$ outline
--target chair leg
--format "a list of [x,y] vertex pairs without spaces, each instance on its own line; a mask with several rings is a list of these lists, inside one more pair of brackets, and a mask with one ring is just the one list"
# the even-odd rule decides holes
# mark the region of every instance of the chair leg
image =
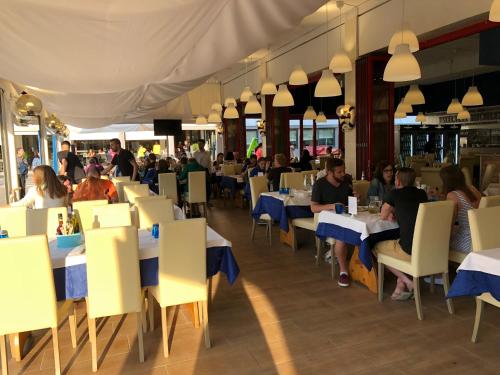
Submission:
[[332,280],[335,280],[336,272],[336,264],[335,249],[335,245],[333,244],[330,245],[331,259],[331,276]]
[[200,321],[199,317],[200,315],[199,310],[198,303],[194,302],[195,303],[192,303],[193,312],[193,316],[194,320],[193,322],[194,328],[199,328],[200,326]]
[[446,298],[447,293],[448,295],[449,285],[449,279],[448,274],[447,272],[442,274],[442,278],[443,282],[444,292],[449,313],[452,314],[454,314],[454,307],[452,299],[448,298]]
[[382,302],[383,298],[383,294],[384,274],[384,264],[380,262],[378,262],[378,301],[381,302]]
[[209,331],[208,320],[208,314],[207,301],[202,301],[203,311],[203,324],[204,332],[205,344],[206,348],[210,348],[211,346]]
[[317,237],[315,237],[316,253],[316,266],[319,266],[319,261],[321,249],[321,240]]
[[430,278],[430,292],[433,293],[435,292],[435,275],[431,275]]
[[273,246],[272,245],[272,222],[270,222],[272,221],[268,222],[269,239],[269,247]]
[[142,301],[141,321],[143,333],[145,333],[148,331],[147,314],[147,306],[149,303],[149,295],[146,299],[146,291],[144,291],[141,296],[142,300]]
[[143,332],[143,317],[144,315],[142,311],[137,313],[136,312],[137,322],[137,337],[139,353],[139,362],[142,363],[144,362],[144,353]]
[[291,231],[292,241],[292,251],[296,253],[297,247],[296,228],[292,225],[290,225],[289,230]]
[[480,298],[476,297],[476,309],[475,318],[472,337],[471,340],[474,343],[476,343],[478,334],[479,328],[480,323],[484,309],[484,302]]
[[2,375],[8,375],[7,359],[6,340],[6,336],[4,335],[0,335],[0,355],[2,371]]
[[168,338],[169,340],[167,321],[167,316],[166,307],[161,307],[161,315],[162,327],[163,345],[164,357],[168,357],[169,355],[169,347]]
[[[253,242],[255,233],[256,225],[256,220],[254,219],[252,224],[251,235],[251,239]],[[267,232],[266,233],[267,235]]]
[[55,327],[51,329],[52,333],[53,349],[54,353],[55,375],[60,375],[61,373],[60,359],[59,346],[58,336],[57,327]]
[[76,327],[77,323],[76,310],[76,305],[74,302],[71,307],[73,311],[69,314],[68,318],[70,330],[71,339],[72,347],[76,348],[77,343],[76,336]]
[[148,295],[148,305],[149,325],[149,331],[152,332],[154,331],[154,311],[155,307],[154,302],[154,297],[153,297],[150,292]]
[[97,357],[96,336],[96,320],[94,317],[93,319],[89,318],[88,321],[89,336],[89,340],[91,345],[92,363],[92,370],[93,372],[97,372]]
[[423,315],[421,301],[419,278],[417,277],[413,277],[414,290],[415,304],[416,304],[417,316],[419,320],[423,320]]

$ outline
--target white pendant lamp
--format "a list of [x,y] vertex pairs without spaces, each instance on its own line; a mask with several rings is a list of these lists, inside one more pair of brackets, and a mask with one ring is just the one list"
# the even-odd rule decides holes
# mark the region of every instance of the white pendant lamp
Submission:
[[317,119],[317,115],[313,107],[314,106],[308,106],[304,114],[303,119],[306,120],[313,120]]
[[274,82],[271,80],[270,79],[266,79],[263,84],[261,90],[261,95],[275,95],[277,92],[276,86]]
[[231,102],[235,108],[237,105],[235,98],[231,97],[229,97],[225,99],[224,106],[227,107],[228,107]]
[[395,118],[396,119],[400,119],[408,117],[406,116],[408,115],[404,112],[395,112],[394,116]]
[[288,89],[286,84],[281,84],[278,89],[277,94],[274,96],[272,105],[274,106],[272,107],[287,107],[292,106],[294,105],[294,101],[293,97]]
[[396,109],[396,112],[403,113],[412,113],[413,111],[413,109],[411,105],[406,102],[404,98],[403,98],[398,105]]
[[390,59],[387,64],[384,73],[383,80],[389,82],[402,82],[413,81],[421,78],[421,70],[418,62],[411,52],[408,44],[401,44],[396,47],[394,55]]
[[316,123],[318,124],[323,123],[327,123],[327,119],[324,113],[322,112],[324,111],[320,111],[317,116],[316,119]]
[[478,86],[470,86],[467,92],[464,96],[461,103],[464,106],[480,106],[484,104],[483,98],[477,87]]
[[296,65],[289,78],[289,84],[292,85],[304,85],[308,84],[308,79],[307,75],[303,69],[301,65]]
[[457,120],[459,120],[470,121],[471,117],[471,116],[470,112],[466,109],[464,108],[462,111],[457,114]]
[[229,102],[224,112],[223,117],[223,118],[228,119],[234,119],[239,118],[239,114],[238,111],[235,106],[232,102]]
[[217,111],[219,114],[222,113],[222,108],[223,110],[221,103],[217,102],[216,102],[212,104],[211,109],[212,110]]
[[315,88],[314,97],[327,97],[342,96],[342,91],[340,85],[338,81],[333,74],[331,70],[327,69],[322,71],[322,75]]
[[219,112],[215,109],[211,109],[211,110],[207,119],[208,123],[218,123],[222,122],[222,120]]
[[493,0],[493,2],[491,6],[489,16],[489,20],[493,22],[500,22],[500,0]]
[[199,115],[196,119],[196,124],[199,125],[204,125],[208,124],[207,119],[204,115]]
[[346,52],[344,50],[340,50],[342,51],[336,53],[333,57],[331,61],[330,60],[329,69],[334,73],[344,73],[351,72],[352,70],[352,63]]
[[413,105],[420,105],[425,104],[425,98],[418,85],[414,84],[409,86],[411,87],[410,88],[405,97],[404,102]]
[[419,42],[414,32],[408,29],[404,29],[397,32],[391,37],[390,42],[388,48],[388,53],[392,55],[396,52],[396,47],[401,44],[408,44],[409,48],[412,53],[419,50]]
[[419,112],[417,116],[416,117],[416,122],[423,123],[424,123],[428,120],[427,119],[423,112]]
[[447,114],[457,114],[463,111],[464,109],[460,102],[459,102],[457,98],[453,98],[447,109]]
[[240,96],[240,101],[243,102],[248,102],[249,99],[252,94],[253,96],[253,94],[249,86],[246,86],[243,90]]
[[251,95],[245,107],[245,111],[244,109],[245,114],[260,114],[262,113],[262,109],[261,105],[257,99],[254,95]]

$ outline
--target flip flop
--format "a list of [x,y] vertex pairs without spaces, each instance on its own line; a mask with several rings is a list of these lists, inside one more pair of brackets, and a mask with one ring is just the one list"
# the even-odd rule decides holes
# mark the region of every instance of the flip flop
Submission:
[[392,300],[397,301],[406,301],[413,297],[413,292],[402,292],[396,295],[393,294],[391,297]]

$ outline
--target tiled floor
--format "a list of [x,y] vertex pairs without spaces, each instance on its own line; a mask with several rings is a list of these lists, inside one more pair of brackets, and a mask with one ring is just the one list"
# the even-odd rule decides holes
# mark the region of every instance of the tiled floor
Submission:
[[[168,359],[163,358],[160,328],[145,335],[146,363],[138,364],[134,317],[114,317],[101,321],[98,326],[99,374],[177,374],[233,374],[237,375],[302,374],[497,374],[500,363],[500,309],[486,309],[480,332],[480,343],[470,343],[475,305],[472,298],[455,299],[456,315],[449,316],[440,287],[433,295],[423,286],[424,321],[417,320],[413,302],[392,302],[388,295],[393,286],[387,276],[386,298],[383,303],[378,303],[375,295],[357,284],[346,289],[340,288],[329,277],[329,266],[322,264],[318,269],[314,264],[312,236],[302,233],[310,245],[301,246],[296,254],[278,242],[278,233],[275,227],[272,249],[264,239],[264,227],[258,227],[254,244],[248,240],[251,223],[247,210],[223,207],[211,208],[210,225],[231,241],[242,273],[235,285],[229,286],[224,277],[214,279],[213,302],[209,311],[212,348],[208,350],[204,347],[202,330],[193,328],[188,311],[181,308],[169,311],[169,321],[175,320],[171,335],[171,353]],[[79,346],[72,350],[67,323],[60,330],[61,361],[65,374],[91,374],[91,367],[84,304],[80,304]],[[48,332],[37,332],[35,347],[20,364],[9,362],[11,372],[38,375],[53,374],[52,344]]]

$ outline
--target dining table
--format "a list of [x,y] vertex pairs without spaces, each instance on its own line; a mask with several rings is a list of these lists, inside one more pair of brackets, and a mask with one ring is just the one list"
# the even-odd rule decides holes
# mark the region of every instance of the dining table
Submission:
[[399,225],[394,221],[384,220],[380,218],[380,213],[371,213],[367,210],[363,210],[354,215],[345,213],[339,214],[332,210],[324,210],[319,214],[316,232],[316,236],[322,239],[332,238],[355,246],[354,252],[349,263],[349,270],[352,279],[358,281],[367,286],[370,291],[377,293],[377,279],[376,270],[373,266],[373,259],[372,248],[380,241],[399,239]]
[[292,247],[293,237],[293,233],[289,230],[291,226],[291,220],[299,218],[308,218],[315,217],[310,208],[311,202],[311,192],[303,190],[297,190],[293,189],[287,194],[283,194],[279,192],[265,192],[261,194],[256,204],[252,214],[257,221],[261,214],[268,214],[274,221],[279,223],[280,231],[280,241]]
[[231,198],[233,200],[236,196],[238,191],[244,188],[244,179],[242,175],[224,175],[222,176],[221,177],[220,186],[223,190],[228,191]]
[[500,301],[500,248],[491,249],[474,252],[468,254],[457,269],[457,274],[453,282],[447,295],[448,298],[464,296],[478,296],[484,293],[490,293],[496,300]]

